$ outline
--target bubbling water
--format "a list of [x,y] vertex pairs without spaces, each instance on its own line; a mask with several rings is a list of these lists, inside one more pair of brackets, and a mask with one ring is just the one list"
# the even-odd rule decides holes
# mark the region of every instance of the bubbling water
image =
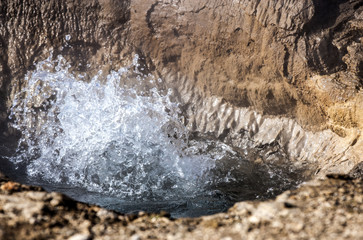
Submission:
[[[50,190],[62,191],[77,199],[98,204],[122,211],[167,209],[172,212],[176,209],[182,209],[174,216],[191,216],[223,211],[234,201],[241,200],[241,195],[247,195],[252,191],[253,199],[263,192],[273,191],[270,181],[274,179],[280,184],[279,190],[296,185],[295,181],[285,176],[280,170],[274,171],[267,165],[258,169],[226,144],[214,139],[194,138],[185,125],[183,116],[178,104],[170,100],[172,94],[171,90],[163,91],[149,84],[163,81],[150,75],[143,75],[138,70],[138,56],[136,55],[131,66],[110,72],[105,78],[101,71],[87,82],[83,75],[75,75],[69,70],[70,66],[61,55],[54,60],[52,56],[36,65],[36,69],[26,75],[23,88],[15,97],[11,111],[12,125],[22,133],[17,151],[10,159],[15,165],[25,165],[29,181],[49,186]],[[217,207],[215,200],[221,202]],[[132,84],[124,85],[125,81]]]
[[[38,64],[37,69],[26,78],[27,86],[17,96],[12,109],[12,116],[16,118],[14,127],[22,132],[18,153],[12,160],[17,163],[28,162],[27,172],[30,177],[40,177],[48,181],[86,187],[89,191],[101,192],[129,199],[167,199],[177,197],[182,193],[193,194],[202,182],[207,180],[205,174],[214,164],[214,160],[207,154],[198,152],[203,148],[192,146],[188,145],[188,132],[182,123],[181,114],[177,104],[170,101],[170,92],[161,96],[156,88],[140,93],[132,88],[121,88],[120,81],[130,69],[122,68],[116,72],[110,72],[104,84],[99,80],[101,73],[93,78],[89,82],[81,81],[68,71],[68,66],[60,55],[54,63],[50,58]],[[146,78],[137,78],[135,85],[141,84]],[[53,67],[56,71],[50,71]]]

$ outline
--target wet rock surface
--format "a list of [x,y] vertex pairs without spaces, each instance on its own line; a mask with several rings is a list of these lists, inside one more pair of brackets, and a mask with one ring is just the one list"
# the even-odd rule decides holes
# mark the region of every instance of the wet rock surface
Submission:
[[363,203],[363,179],[354,179],[346,175],[332,175],[325,179],[309,182],[294,191],[288,191],[280,195],[274,200],[262,202],[258,201],[236,203],[228,212],[197,218],[170,219],[168,213],[151,214],[140,212],[136,214],[124,215],[94,206],[76,202],[58,193],[49,193],[38,187],[32,187],[13,182],[1,175],[0,185],[0,239],[144,239],[361,239],[363,235],[362,225]]

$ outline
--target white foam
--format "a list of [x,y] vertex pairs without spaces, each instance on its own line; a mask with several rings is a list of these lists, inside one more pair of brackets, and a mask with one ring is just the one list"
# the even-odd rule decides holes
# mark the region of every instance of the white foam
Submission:
[[[101,71],[88,82],[86,73],[76,75],[71,73],[69,64],[60,55],[56,60],[52,60],[52,56],[36,65],[36,70],[27,74],[21,91],[15,97],[11,111],[14,126],[22,133],[17,152],[11,159],[15,164],[26,166],[28,176],[35,181],[51,183],[53,190],[62,191],[64,184],[67,189],[81,188],[107,196],[115,196],[123,201],[165,201],[198,199],[208,204],[215,201],[222,201],[222,195],[227,199],[241,200],[262,197],[270,197],[285,189],[293,187],[300,182],[296,174],[292,174],[286,156],[273,146],[266,146],[255,149],[255,143],[249,138],[255,134],[242,135],[230,146],[211,136],[211,131],[220,136],[224,130],[218,122],[228,122],[227,126],[238,127],[249,126],[256,133],[263,120],[251,112],[233,108],[219,99],[214,99],[213,104],[204,103],[209,110],[210,114],[191,115],[180,111],[178,104],[169,99],[175,98],[173,91],[161,85],[167,82],[149,75],[144,75],[137,70],[140,66],[136,54],[132,65],[109,73],[106,77]],[[261,159],[267,164],[253,163],[256,159]],[[276,159],[280,159],[280,165],[271,165]],[[101,199],[94,202],[102,205],[104,203]],[[271,186],[275,191],[267,191]]]
[[[65,60],[60,56],[56,61],[52,61],[51,57],[37,65],[37,69],[26,77],[27,86],[17,95],[12,108],[12,117],[16,119],[13,126],[23,133],[17,155],[12,158],[13,163],[27,163],[27,171],[30,177],[39,177],[48,181],[86,187],[90,191],[104,192],[122,197],[141,198],[174,197],[182,193],[192,193],[198,190],[201,179],[208,170],[214,166],[215,157],[205,153],[201,153],[204,146],[190,145],[188,141],[188,132],[182,123],[178,105],[170,101],[168,94],[163,95],[155,88],[141,94],[134,88],[122,88],[120,82],[132,68],[124,68],[107,75],[105,83],[101,83],[101,72],[89,82],[80,81],[71,73]],[[136,84],[142,84],[146,79],[139,75]],[[136,55],[132,65],[137,66],[138,59]]]

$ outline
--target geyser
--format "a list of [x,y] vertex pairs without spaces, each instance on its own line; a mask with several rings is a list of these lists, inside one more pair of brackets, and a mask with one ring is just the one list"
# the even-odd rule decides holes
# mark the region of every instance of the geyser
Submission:
[[163,90],[157,87],[161,85],[162,80],[149,75],[144,75],[139,70],[137,54],[131,66],[112,71],[106,76],[101,72],[95,76],[88,78],[81,74],[75,74],[68,70],[70,66],[62,56],[53,59],[52,56],[36,65],[36,69],[25,76],[25,85],[15,97],[11,111],[12,126],[21,132],[21,137],[15,154],[7,159],[18,166],[19,175],[24,167],[26,174],[23,181],[33,184],[39,184],[50,190],[63,192],[78,200],[93,203],[123,212],[129,212],[141,210],[152,211],[168,210],[175,217],[204,215],[226,210],[236,201],[269,198],[287,189],[297,186],[301,181],[293,168],[289,167],[286,155],[278,153],[276,162],[265,163],[256,156],[275,146],[264,146],[260,149],[246,149],[242,152],[214,137],[192,131],[178,103],[172,100],[173,93],[170,89]]

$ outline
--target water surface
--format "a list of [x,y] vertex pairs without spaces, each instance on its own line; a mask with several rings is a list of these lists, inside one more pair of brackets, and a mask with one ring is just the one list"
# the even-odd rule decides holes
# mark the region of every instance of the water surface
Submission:
[[197,216],[211,214],[226,210],[237,201],[269,198],[300,183],[296,170],[289,167],[287,157],[279,150],[273,152],[274,161],[265,162],[259,156],[272,151],[265,151],[276,146],[266,146],[259,149],[247,149],[241,151],[226,143],[202,133],[191,132],[186,125],[186,119],[178,103],[171,100],[173,93],[170,89],[162,90],[158,87],[164,81],[139,72],[137,55],[132,65],[112,72],[106,75],[101,72],[86,82],[84,75],[76,75],[69,70],[70,66],[61,55],[56,58],[51,57],[37,64],[35,70],[28,73],[25,78],[25,85],[15,98],[11,110],[12,126],[22,133],[16,153],[6,159],[16,166],[18,178],[23,182],[40,185],[51,191],[58,191],[66,194],[77,200],[100,205],[124,213],[140,211],[158,212],[165,209],[174,217]]

